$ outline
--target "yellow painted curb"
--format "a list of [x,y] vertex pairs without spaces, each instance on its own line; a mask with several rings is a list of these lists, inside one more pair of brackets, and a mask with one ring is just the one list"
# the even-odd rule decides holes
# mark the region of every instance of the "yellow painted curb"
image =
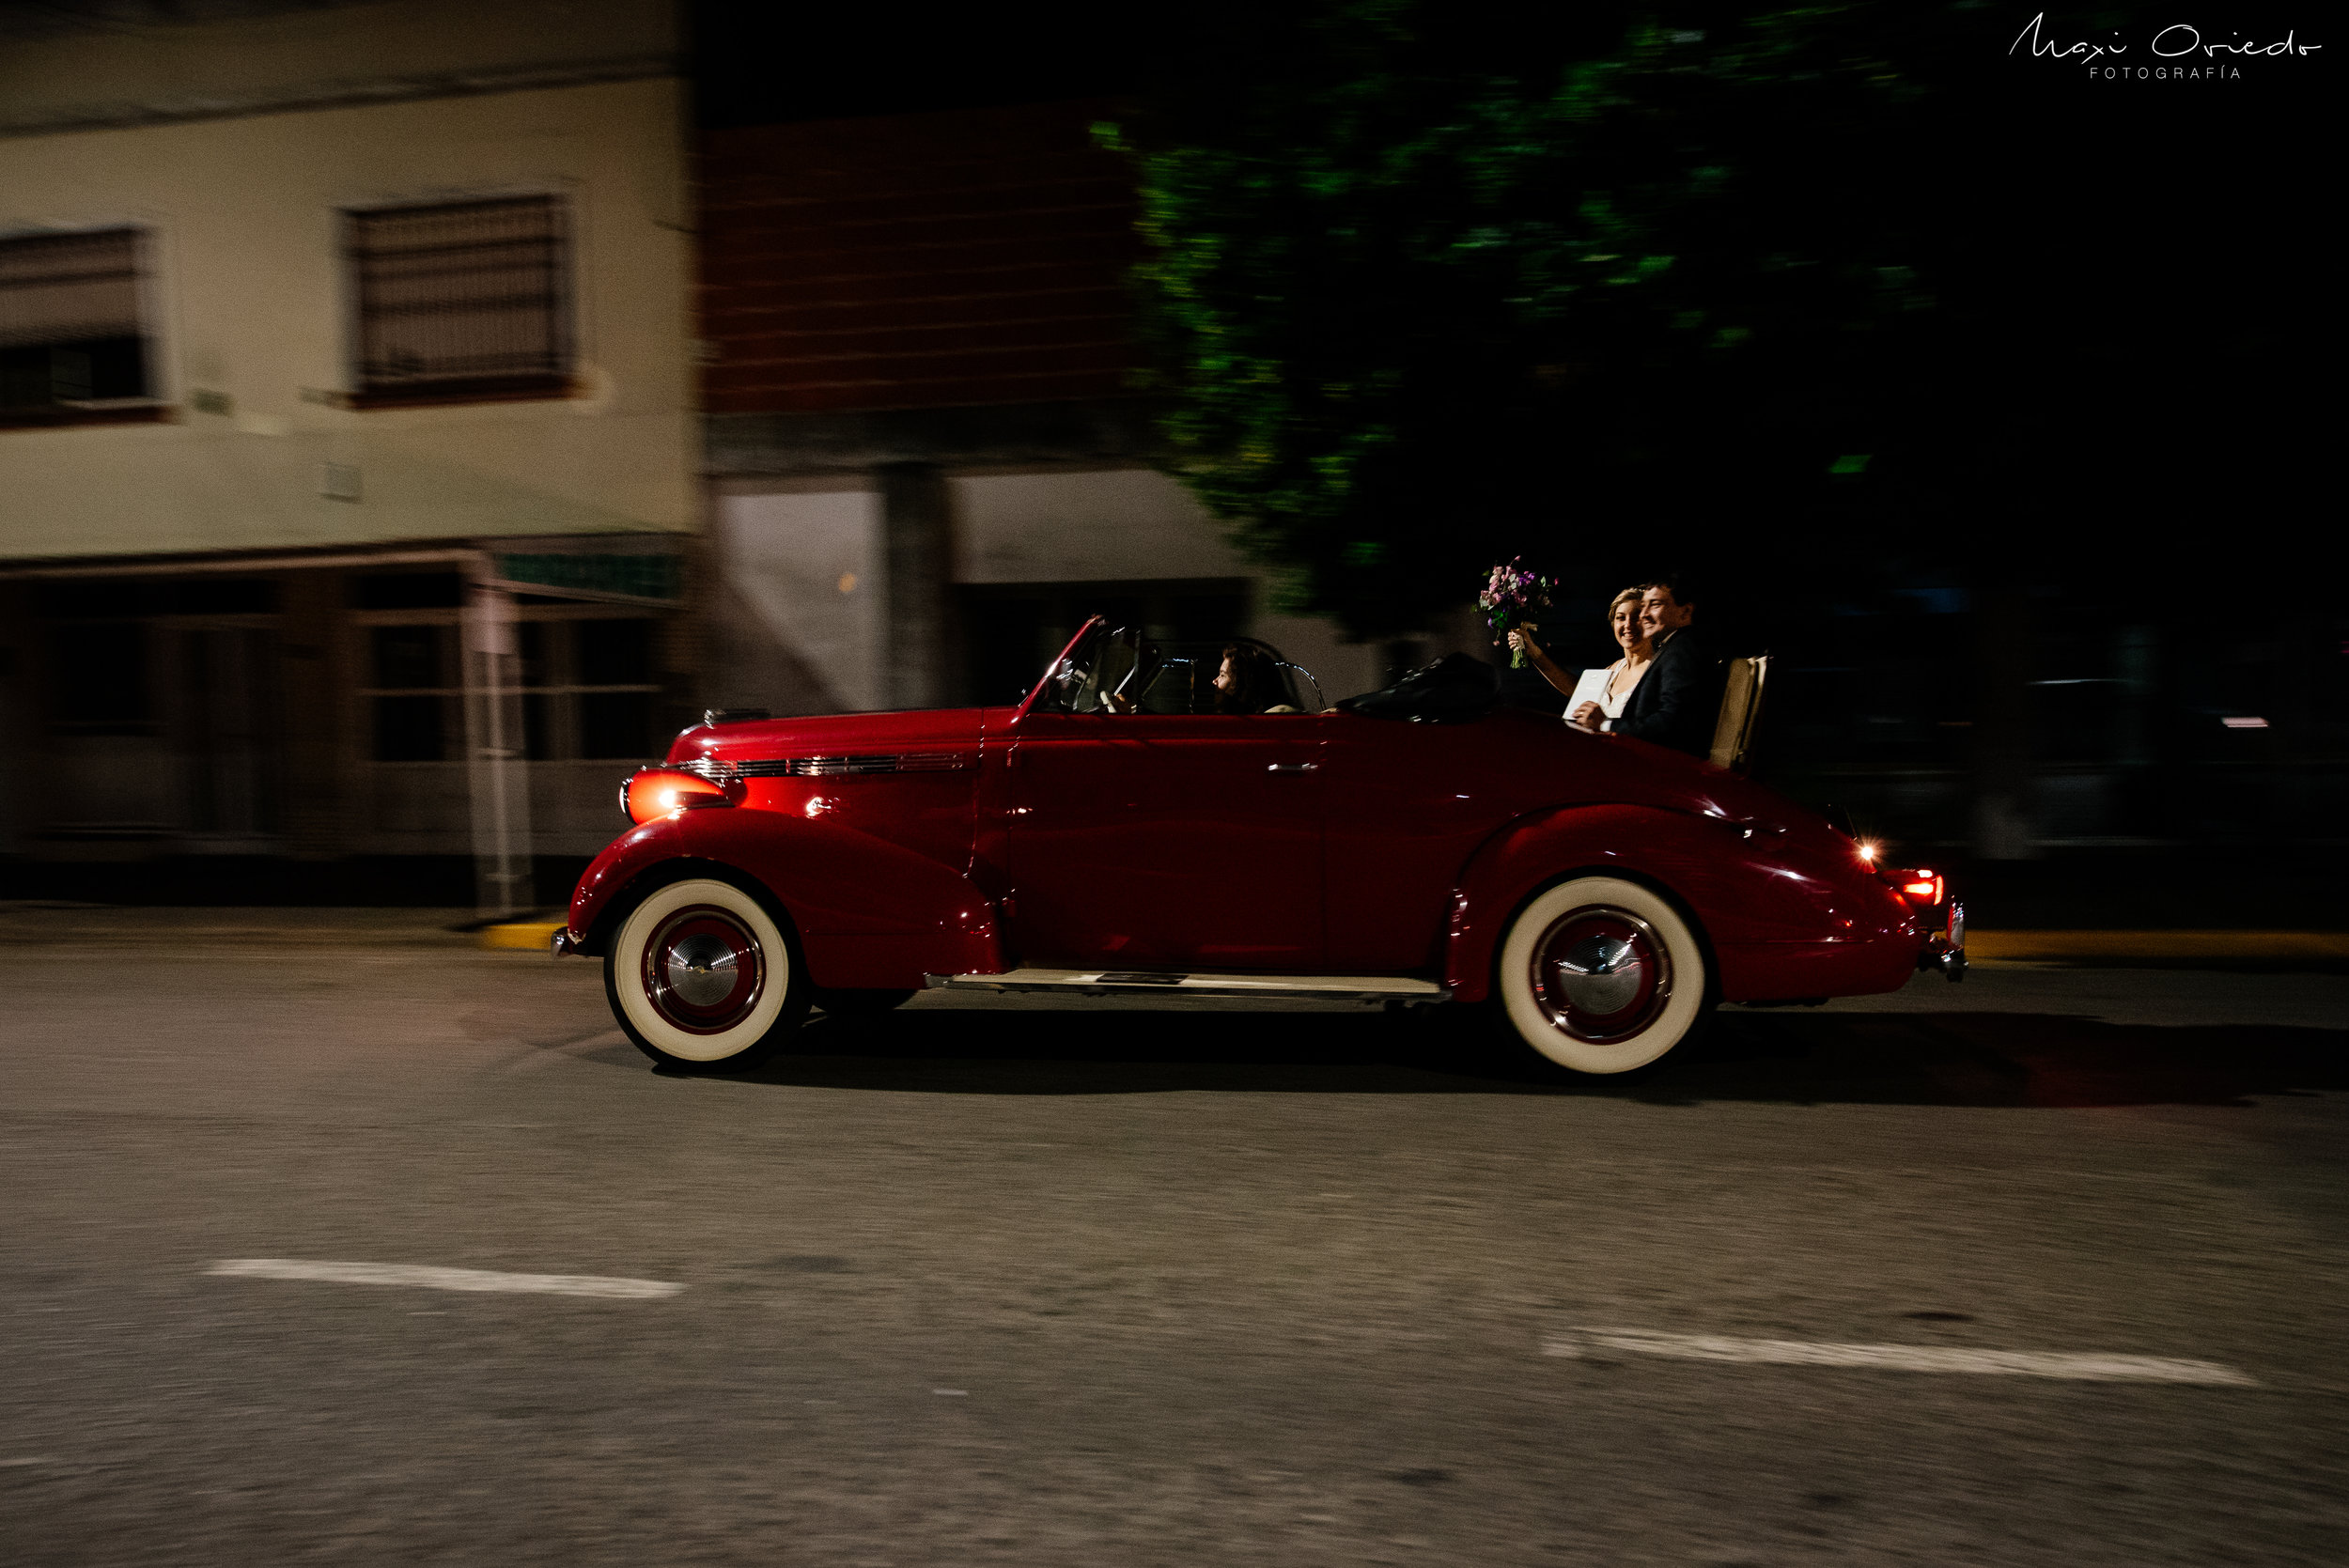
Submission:
[[531,950],[545,953],[553,934],[563,926],[561,922],[504,924],[486,927],[477,933],[478,943],[482,948]]
[[2349,933],[2294,931],[2062,930],[2054,931],[1969,930],[1965,942],[1969,958],[1987,960],[2061,960],[2070,958],[2125,959],[2349,959]]

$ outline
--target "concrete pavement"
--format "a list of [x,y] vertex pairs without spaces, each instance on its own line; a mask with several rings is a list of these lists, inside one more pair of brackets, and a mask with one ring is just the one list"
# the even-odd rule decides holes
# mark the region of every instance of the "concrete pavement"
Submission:
[[[1194,1015],[927,995],[884,1019],[811,1026],[801,1049],[743,1081],[660,1076],[610,1028],[594,966],[475,949],[449,932],[406,944],[13,942],[2,947],[0,1271],[12,1309],[0,1328],[0,1557],[18,1563],[2331,1563],[2344,1540],[2347,978],[2016,967],[1820,1010],[1725,1011],[1703,1048],[1639,1080],[1550,1081],[1440,1024],[1308,1005]],[[1681,1343],[1899,1347],[1913,1360],[2012,1353],[2205,1362],[2245,1382],[2110,1380],[1656,1351]],[[655,1281],[675,1293],[607,1297],[212,1270],[237,1259]]]

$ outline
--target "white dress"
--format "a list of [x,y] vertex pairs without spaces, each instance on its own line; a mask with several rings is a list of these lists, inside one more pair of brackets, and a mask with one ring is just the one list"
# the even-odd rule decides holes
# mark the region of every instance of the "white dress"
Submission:
[[1571,717],[1585,702],[1595,703],[1603,719],[1609,721],[1619,719],[1629,697],[1638,685],[1636,681],[1626,687],[1620,694],[1610,697],[1608,688],[1615,673],[1623,667],[1623,661],[1619,660],[1615,664],[1603,668],[1587,669],[1582,672],[1562,715],[1571,722]]

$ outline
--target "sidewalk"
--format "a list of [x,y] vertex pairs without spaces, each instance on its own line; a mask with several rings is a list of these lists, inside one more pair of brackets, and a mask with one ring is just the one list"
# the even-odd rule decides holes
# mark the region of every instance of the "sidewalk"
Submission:
[[471,908],[249,907],[152,907],[96,905],[62,901],[26,900],[0,902],[0,948],[70,944],[101,946],[125,943],[174,945],[465,947],[476,944],[476,936],[460,928],[475,918]]
[[2303,967],[2349,966],[2349,933],[2319,931],[2168,930],[1969,930],[1966,940],[1971,963],[2026,962],[2092,963],[2107,965],[2144,962],[2171,966],[2201,962]]

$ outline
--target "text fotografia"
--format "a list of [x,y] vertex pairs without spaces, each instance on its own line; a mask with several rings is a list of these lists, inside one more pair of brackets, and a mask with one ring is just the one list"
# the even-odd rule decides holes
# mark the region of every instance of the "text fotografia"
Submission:
[[2033,17],[2010,46],[2009,56],[2018,54],[2084,66],[2092,80],[2157,80],[2200,81],[2241,80],[2241,62],[2253,58],[2306,57],[2324,46],[2297,42],[2295,30],[2288,30],[2281,39],[2264,41],[2231,32],[2223,41],[2207,35],[2195,25],[2180,23],[2164,26],[2140,42],[2131,43],[2116,30],[2102,39],[2069,41],[2049,35],[2045,11]]

